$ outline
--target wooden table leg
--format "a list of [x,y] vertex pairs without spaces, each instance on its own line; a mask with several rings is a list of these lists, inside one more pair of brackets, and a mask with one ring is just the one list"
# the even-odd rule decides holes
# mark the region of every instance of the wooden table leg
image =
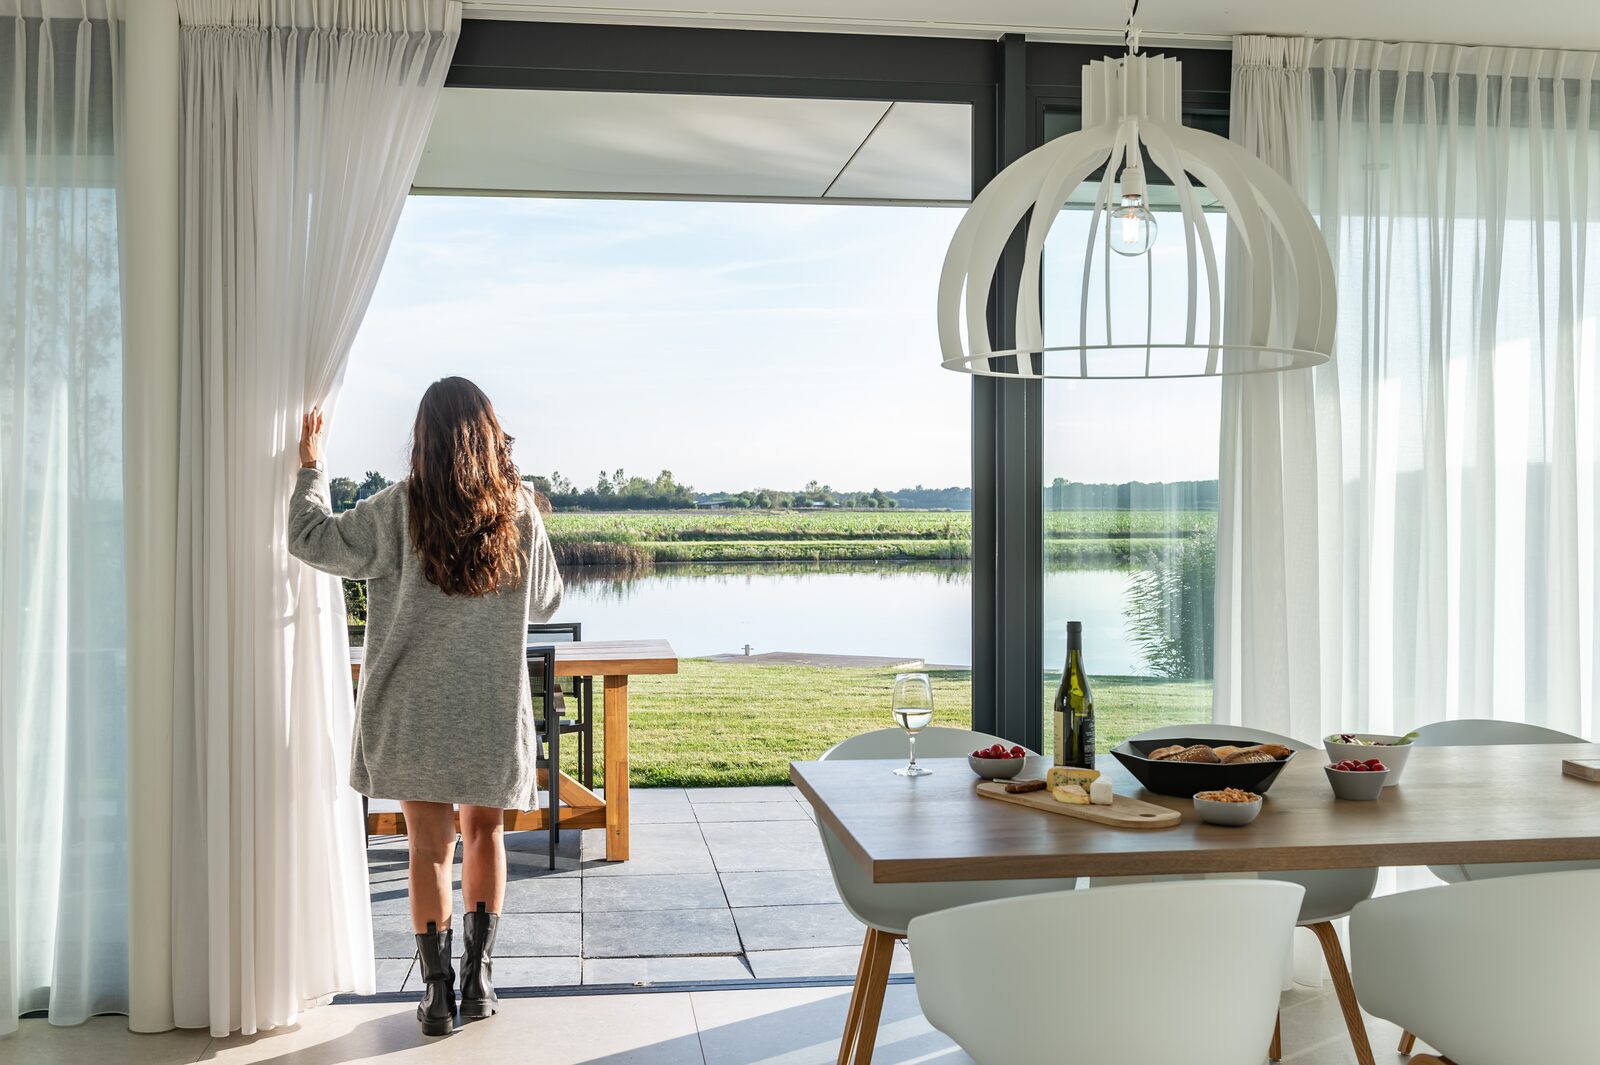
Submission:
[[611,861],[626,861],[629,854],[628,675],[609,676],[604,677],[603,698],[603,732],[604,793],[606,808],[606,858]]
[[1374,1059],[1350,974],[1345,962],[1342,947],[1335,928],[1331,922],[1321,922],[1308,926],[1318,939],[1328,965],[1338,1000],[1343,1013],[1358,1065],[1374,1065]]
[[1402,1032],[1398,1048],[1398,1053],[1405,1055],[1412,1055],[1416,1039],[1416,1036],[1407,1030]]
[[1275,1020],[1274,1028],[1269,1048],[1269,1061],[1274,1062],[1281,1061],[1282,1055],[1281,1030],[1281,1013]]

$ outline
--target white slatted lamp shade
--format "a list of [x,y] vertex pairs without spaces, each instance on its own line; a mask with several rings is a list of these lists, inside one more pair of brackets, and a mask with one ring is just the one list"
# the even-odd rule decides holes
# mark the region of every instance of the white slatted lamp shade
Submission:
[[[1305,203],[1279,174],[1258,158],[1223,138],[1181,125],[1181,64],[1174,58],[1134,54],[1087,64],[1084,77],[1083,129],[1036,148],[997,175],[974,200],[953,236],[941,274],[937,314],[944,367],[987,376],[1023,378],[1159,378],[1272,372],[1313,367],[1331,357],[1336,305],[1333,268],[1326,244]],[[1114,271],[1106,208],[1114,208],[1120,161],[1127,160],[1123,192],[1143,191],[1139,161],[1145,153],[1173,181],[1180,225],[1164,224],[1159,239],[1182,242],[1187,273],[1186,293],[1155,272],[1146,253],[1143,291],[1126,282],[1127,271]],[[1081,262],[1066,263],[1067,286],[1079,308],[1077,335],[1064,344],[1045,345],[1040,284],[1046,237],[1076,189],[1103,167]],[[1023,266],[1018,283],[1014,347],[994,348],[986,310],[1000,256],[1024,216],[1028,216]],[[1231,237],[1227,267],[1239,283],[1224,336],[1222,269],[1195,180],[1227,215]],[[1156,324],[1155,306],[1174,307],[1185,296],[1182,328]],[[1145,327],[1129,331],[1123,309],[1141,310]],[[1105,307],[1104,322],[1091,325],[1091,300]],[[1062,263],[1052,254],[1052,286]]]

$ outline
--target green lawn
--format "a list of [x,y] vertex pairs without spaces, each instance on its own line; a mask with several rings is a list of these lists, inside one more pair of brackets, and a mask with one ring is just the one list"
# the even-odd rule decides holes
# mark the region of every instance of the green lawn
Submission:
[[[687,658],[676,676],[634,678],[630,686],[630,779],[634,786],[721,786],[787,783],[789,761],[813,758],[833,744],[859,732],[892,725],[887,706],[894,671],[716,663]],[[1096,677],[1098,741],[1102,750],[1154,725],[1209,719],[1209,682],[1169,682],[1140,678]],[[936,724],[966,727],[970,717],[970,673],[966,671],[934,671]],[[563,753],[570,758],[574,744],[569,741]]]
[[[966,512],[893,510],[871,511],[710,511],[558,512],[545,519],[561,565],[611,564],[641,566],[672,562],[858,561],[966,559],[971,553],[971,514]],[[1050,513],[1045,516],[1046,549],[1051,561],[1089,565],[1115,564],[1158,553],[1176,541],[1210,534],[1216,525],[1214,511],[1139,511],[1105,510]]]

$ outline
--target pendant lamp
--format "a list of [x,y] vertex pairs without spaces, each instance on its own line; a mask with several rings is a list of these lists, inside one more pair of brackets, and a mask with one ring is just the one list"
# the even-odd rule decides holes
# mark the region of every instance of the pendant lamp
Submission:
[[[1083,76],[1083,130],[1050,141],[1009,165],[976,196],[953,236],[940,279],[937,316],[944,367],[999,378],[1165,378],[1273,372],[1314,367],[1331,357],[1336,304],[1333,269],[1326,243],[1304,201],[1268,164],[1224,138],[1182,126],[1180,62],[1170,57],[1138,54],[1136,34],[1130,33],[1129,55],[1088,63]],[[1076,327],[1046,346],[1041,311],[1041,280],[1046,238],[1075,192],[1101,170],[1081,259],[1052,249],[1048,284],[1078,310]],[[1016,291],[1015,346],[994,348],[987,311],[995,274],[1005,247],[1026,216],[1024,254]],[[1143,162],[1147,157],[1171,182],[1177,211],[1151,212]],[[1230,297],[1224,314],[1222,264],[1206,217],[1209,207],[1226,213]],[[1159,272],[1152,263],[1158,246],[1168,258]]]

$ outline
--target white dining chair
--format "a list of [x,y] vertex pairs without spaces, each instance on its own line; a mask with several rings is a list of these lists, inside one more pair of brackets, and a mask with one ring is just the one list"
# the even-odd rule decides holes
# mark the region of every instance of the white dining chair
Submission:
[[[1356,1004],[1356,996],[1338,932],[1333,922],[1348,915],[1356,904],[1371,897],[1377,882],[1379,870],[1375,868],[1287,871],[1260,874],[1261,878],[1296,884],[1305,890],[1296,924],[1311,931],[1316,937],[1329,970],[1359,1065],[1372,1065],[1374,1060],[1365,1026]],[[1203,723],[1158,727],[1131,738],[1138,740],[1185,738],[1214,741],[1280,744],[1302,754],[1321,750],[1298,740],[1263,730],[1231,725]],[[1281,1059],[1281,1030],[1275,1025],[1269,1047],[1269,1058],[1274,1061]]]
[[1600,922],[1594,921],[1594,900],[1600,897],[1600,868],[1469,882],[1405,892],[1360,903],[1351,919],[1352,952],[1360,1003],[1368,1011],[1420,1036],[1443,1056],[1419,1055],[1411,1065],[1507,1065],[1513,1063],[1548,1065],[1594,1061],[1600,1042],[1600,1010],[1595,1009],[1594,959],[1600,956]]
[[[839,1065],[871,1062],[895,944],[906,937],[911,920],[922,914],[980,901],[1071,889],[1076,880],[1038,879],[891,885],[875,884],[834,832],[819,817],[818,827],[838,893],[848,912],[867,927],[838,1057]],[[907,758],[907,735],[899,728],[887,728],[853,736],[822,754],[819,760],[884,760],[886,774],[893,762],[904,763]],[[917,749],[919,758],[963,757],[972,751],[999,742],[1011,745],[995,736],[962,729],[933,726],[917,734]]]
[[[1417,730],[1416,746],[1466,746],[1554,744],[1587,742],[1580,737],[1529,723],[1487,719],[1458,719],[1427,724]],[[1538,873],[1600,868],[1600,862],[1582,861],[1578,862],[1507,863],[1456,865],[1429,865],[1429,871],[1448,884]]]
[[981,903],[915,917],[910,926],[918,1000],[928,1021],[959,1044],[980,1065],[1007,1065],[1054,1061],[1204,1065],[1255,1065],[1274,1026],[1281,988],[1282,965],[1304,893],[1300,886],[1276,881],[1219,880],[1129,885]]

